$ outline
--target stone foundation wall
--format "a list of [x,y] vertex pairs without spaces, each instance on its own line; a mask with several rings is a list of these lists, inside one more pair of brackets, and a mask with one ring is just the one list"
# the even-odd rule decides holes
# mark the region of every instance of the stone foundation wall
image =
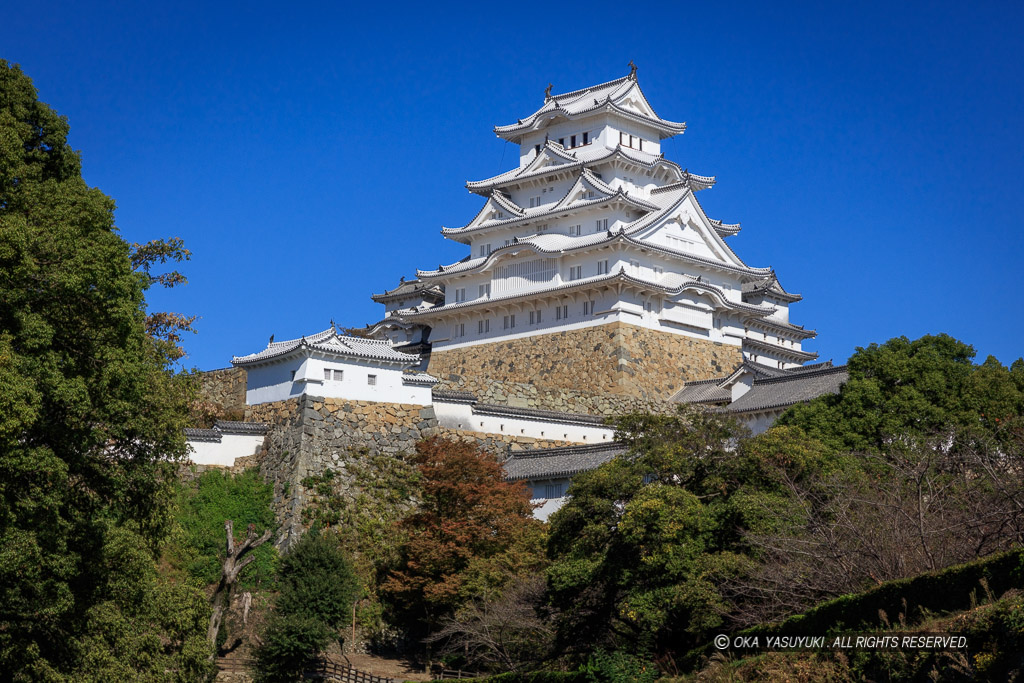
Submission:
[[364,471],[371,469],[363,466],[372,456],[385,455],[397,457],[414,452],[417,441],[434,435],[474,442],[501,459],[511,451],[567,445],[572,442],[540,439],[506,434],[485,434],[439,427],[432,407],[302,396],[284,401],[250,406],[246,414],[247,421],[267,422],[272,425],[259,452],[246,460],[249,466],[259,466],[261,473],[274,487],[274,508],[282,531],[276,544],[283,549],[300,536],[303,530],[301,511],[311,500],[312,493],[301,484],[304,479],[321,475],[329,468],[335,473],[334,486],[341,495],[356,495],[359,491],[349,470],[357,466]]
[[215,406],[228,419],[240,419],[246,410],[247,372],[242,368],[233,367],[202,372],[198,377],[199,386],[198,397],[199,401]]
[[477,395],[481,402],[605,415],[642,410],[665,411],[665,402],[687,382],[724,375],[743,361],[740,347],[615,322],[605,325],[449,350],[433,350],[427,372],[443,380],[438,389],[469,391]]

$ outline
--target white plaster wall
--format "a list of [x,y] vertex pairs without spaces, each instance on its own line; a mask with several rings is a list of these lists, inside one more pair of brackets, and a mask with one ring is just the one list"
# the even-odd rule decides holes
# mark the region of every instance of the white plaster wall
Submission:
[[497,434],[528,437],[580,443],[608,443],[614,440],[614,429],[608,426],[598,425],[572,424],[533,418],[501,416],[473,413],[471,405],[439,401],[435,401],[433,405],[439,425],[450,428],[468,430],[488,434]]
[[547,499],[541,498],[531,499],[531,503],[537,505],[532,513],[534,518],[544,522],[548,522],[552,514],[562,507],[567,499],[567,497]]
[[740,416],[741,422],[750,430],[753,435],[758,435],[768,430],[785,409],[754,413]]
[[[251,405],[287,399],[304,393],[309,395],[352,400],[429,405],[431,401],[429,386],[412,386],[404,384],[402,368],[394,366],[377,366],[359,362],[319,356],[305,357],[292,357],[282,362],[248,368],[247,404]],[[334,369],[342,370],[343,376],[340,381],[333,378]],[[332,370],[332,379],[327,380],[323,377],[325,368]],[[376,384],[370,385],[368,379],[370,375],[376,375]]]
[[189,456],[190,461],[197,464],[229,467],[233,465],[236,458],[253,455],[263,443],[264,435],[244,434],[223,434],[219,443],[206,441],[187,441],[191,452]]

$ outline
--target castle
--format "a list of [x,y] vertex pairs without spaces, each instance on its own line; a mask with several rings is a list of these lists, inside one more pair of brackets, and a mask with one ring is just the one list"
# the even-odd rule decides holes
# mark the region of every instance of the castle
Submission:
[[[543,105],[530,115],[494,129],[496,136],[519,146],[519,166],[491,178],[466,183],[469,191],[483,197],[482,209],[464,226],[441,229],[443,236],[466,246],[468,254],[456,263],[422,270],[372,300],[385,305],[384,318],[356,334],[341,334],[335,326],[300,339],[269,343],[263,351],[233,358],[232,365],[246,370],[247,423],[266,423],[262,467],[288,453],[306,454],[292,466],[308,473],[338,463],[338,450],[358,445],[385,452],[407,449],[412,440],[432,432],[474,440],[502,453],[508,477],[529,482],[545,516],[561,502],[573,473],[594,467],[619,452],[604,417],[635,410],[665,411],[678,402],[699,403],[735,413],[760,432],[790,404],[837,389],[847,375],[829,363],[807,366],[817,355],[801,348],[816,332],[790,322],[789,306],[802,298],[784,289],[772,268],[748,266],[728,244],[741,228],[707,216],[697,196],[715,185],[715,177],[694,174],[663,156],[662,141],[683,133],[686,125],[661,118],[641,90],[634,67],[625,77],[560,95],[545,91]],[[242,429],[234,423],[222,423],[214,432]],[[205,433],[206,443],[217,443],[217,433]]]

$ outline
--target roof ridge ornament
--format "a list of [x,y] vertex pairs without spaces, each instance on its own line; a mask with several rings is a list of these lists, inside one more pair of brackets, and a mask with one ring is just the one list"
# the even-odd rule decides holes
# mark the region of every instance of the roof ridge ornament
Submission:
[[631,71],[628,77],[630,80],[637,81],[637,67],[631,59],[628,65]]
[[553,85],[550,81],[547,87],[544,92],[545,96],[545,102],[546,102],[552,99],[551,92]]

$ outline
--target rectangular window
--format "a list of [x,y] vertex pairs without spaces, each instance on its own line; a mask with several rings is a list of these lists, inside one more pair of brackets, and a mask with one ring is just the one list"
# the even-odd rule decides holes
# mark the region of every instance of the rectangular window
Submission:
[[570,144],[573,149],[577,146],[577,136],[573,134],[570,138]]
[[478,321],[478,334],[484,334],[489,332],[489,319],[486,319]]
[[483,244],[479,246],[479,256],[484,257],[490,255],[491,251],[491,244]]
[[367,384],[373,386],[377,385],[377,377],[375,374],[371,374],[367,376]]
[[638,138],[638,149],[641,151],[643,151],[643,140]]
[[589,144],[589,132],[583,132],[582,137],[583,146]]
[[607,259],[598,262],[598,266],[597,270],[598,274],[605,274],[609,273],[609,262]]
[[515,327],[515,314],[510,314],[512,315],[507,315],[503,317],[503,329],[511,329]]
[[620,131],[620,145],[626,145],[626,134]]
[[599,232],[603,230],[608,230],[608,219],[600,219],[596,221],[595,228],[595,232]]
[[664,274],[664,268],[661,266],[654,266],[653,269],[655,276],[659,276]]
[[542,321],[542,310],[530,311],[530,325],[540,324]]
[[559,138],[559,145],[560,145],[564,147],[564,138]]
[[324,379],[326,380],[330,380],[331,378],[331,372],[333,372],[329,369],[324,369]]
[[466,288],[460,288],[455,290],[455,302],[466,302]]
[[594,311],[594,303],[590,301],[584,301],[583,304],[583,315],[585,316],[592,315]]
[[486,283],[488,284],[483,284],[478,286],[478,298],[490,297],[490,283]]
[[534,208],[536,206],[536,202],[537,198],[535,197],[531,197],[529,201],[529,206],[530,208]]
[[569,236],[581,236],[581,225],[574,225],[569,227]]
[[549,484],[545,485],[545,498],[549,499],[560,498],[563,496],[564,483],[559,483],[555,484]]
[[334,381],[342,381],[343,377],[343,370],[335,369],[333,373],[333,377]]
[[572,266],[569,270],[569,280],[577,280],[582,278],[582,266]]

